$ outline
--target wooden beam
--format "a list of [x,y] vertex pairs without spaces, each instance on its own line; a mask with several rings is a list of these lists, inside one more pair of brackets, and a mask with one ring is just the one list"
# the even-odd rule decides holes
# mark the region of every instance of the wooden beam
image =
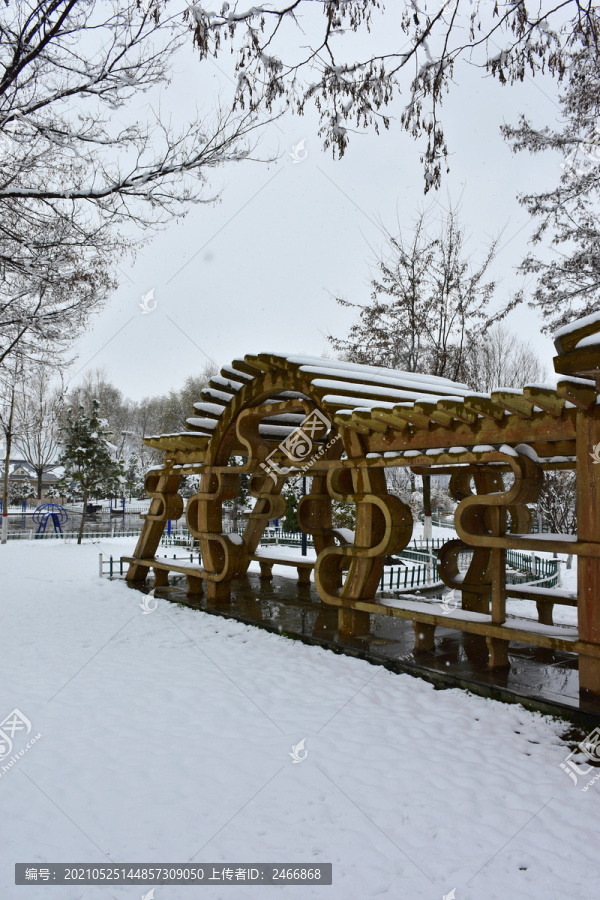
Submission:
[[419,401],[414,404],[414,407],[417,412],[422,414],[438,424],[449,425],[453,422],[454,416],[446,410],[438,408],[438,404],[424,401]]
[[384,434],[387,432],[390,426],[380,420],[373,418],[371,411],[361,410],[356,410],[352,415],[353,420],[366,427],[371,431],[378,432]]
[[534,405],[530,399],[520,394],[516,394],[506,391],[499,390],[492,392],[491,396],[494,403],[515,414],[523,418],[527,419],[531,418]]
[[449,413],[454,418],[464,423],[471,424],[477,420],[478,414],[472,410],[466,408],[463,402],[452,400],[440,400],[437,404],[438,409]]
[[560,396],[556,390],[536,385],[525,386],[523,390],[524,396],[528,397],[537,407],[548,412],[553,415],[560,416],[564,410],[565,404],[565,398]]
[[596,403],[597,397],[597,392],[594,385],[578,379],[571,380],[562,380],[557,383],[557,392],[560,396],[574,404],[577,408],[585,410],[591,409]]
[[497,421],[502,421],[505,415],[504,408],[492,402],[492,400],[487,398],[474,395],[470,395],[465,398],[464,404],[465,408],[474,412],[481,416]]
[[[569,353],[575,349],[577,345],[582,339],[600,333],[600,321],[591,317],[587,317],[581,320],[581,325],[568,330],[565,334],[555,337],[554,342],[557,353],[561,356]],[[575,321],[574,326],[578,325]]]

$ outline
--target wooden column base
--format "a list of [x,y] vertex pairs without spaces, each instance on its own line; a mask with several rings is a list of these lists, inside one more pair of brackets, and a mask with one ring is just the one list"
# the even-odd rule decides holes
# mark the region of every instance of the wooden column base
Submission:
[[415,634],[414,653],[434,651],[435,647],[435,625],[427,623],[422,623],[413,620],[412,624]]
[[311,581],[310,573],[310,569],[303,567],[297,567],[298,577],[297,584],[302,585],[310,585]]
[[353,636],[364,635],[368,635],[370,631],[370,617],[369,613],[362,611],[340,607],[338,610],[338,631],[340,635]]
[[162,569],[154,569],[154,583],[155,587],[168,587],[169,583],[168,575],[169,575],[168,570]]
[[549,625],[553,625],[553,612],[554,604],[545,602],[536,602],[536,604],[538,615],[538,621],[542,624]]
[[149,566],[141,566],[137,564],[131,563],[126,576],[126,580],[129,584],[142,585],[146,582],[149,571]]
[[204,592],[203,579],[199,577],[188,575],[187,578],[187,596],[194,596],[198,597],[202,596]]
[[207,581],[206,586],[206,595],[208,601],[225,602],[229,602],[231,598],[231,581],[225,581],[219,582],[211,581]]
[[510,663],[508,653],[509,641],[498,638],[488,636],[486,639],[489,653],[488,668],[495,669],[510,668]]
[[272,574],[272,564],[265,563],[260,561],[260,579],[269,581],[272,580],[273,575]]
[[596,697],[600,697],[600,659],[579,654],[579,690],[581,694]]

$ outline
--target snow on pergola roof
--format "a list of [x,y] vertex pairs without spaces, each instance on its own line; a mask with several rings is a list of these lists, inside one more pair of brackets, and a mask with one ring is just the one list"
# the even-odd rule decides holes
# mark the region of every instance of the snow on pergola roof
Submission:
[[194,406],[195,414],[186,420],[187,432],[147,438],[149,445],[168,450],[202,450],[216,432],[230,426],[242,409],[265,406],[265,416],[258,429],[261,439],[277,444],[303,423],[305,417],[300,410],[284,411],[274,405],[304,397],[319,407],[335,426],[367,434],[385,433],[390,428],[408,434],[434,428],[448,433],[447,446],[452,446],[452,431],[467,424],[475,431],[478,422],[488,421],[490,425],[506,427],[511,420],[558,418],[578,408],[588,408],[597,401],[595,381],[566,375],[555,384],[530,384],[521,389],[500,387],[488,393],[475,392],[464,384],[433,376],[298,354],[259,353],[247,355],[222,368],[220,375],[213,378]]

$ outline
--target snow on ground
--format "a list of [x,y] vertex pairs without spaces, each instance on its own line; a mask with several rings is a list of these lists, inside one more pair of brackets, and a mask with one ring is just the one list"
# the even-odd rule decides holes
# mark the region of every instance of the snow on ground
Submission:
[[[0,897],[72,900],[139,898],[152,886],[92,887],[12,885],[14,862],[293,863],[333,863],[333,885],[256,888],[242,884],[223,887],[157,886],[154,900],[323,897],[329,900],[440,900],[455,889],[455,900],[557,900],[596,897],[599,874],[600,779],[586,793],[559,768],[570,750],[560,737],[565,724],[458,690],[437,691],[423,681],[237,623],[158,600],[155,612],[143,614],[139,592],[97,576],[97,551],[118,556],[132,551],[133,541],[124,539],[77,545],[60,542],[12,542],[0,548],[2,645],[0,720],[18,707],[42,736],[5,771],[0,767],[0,806],[4,828],[0,852]],[[308,757],[294,765],[289,752],[304,738]],[[24,742],[17,734],[14,751]]]

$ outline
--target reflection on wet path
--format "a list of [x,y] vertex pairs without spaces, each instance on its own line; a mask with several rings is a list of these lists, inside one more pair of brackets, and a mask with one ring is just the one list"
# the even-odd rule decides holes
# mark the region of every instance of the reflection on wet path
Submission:
[[505,701],[518,700],[529,708],[583,722],[600,723],[600,701],[580,699],[578,686],[577,655],[512,643],[510,649],[511,669],[490,671],[487,667],[488,652],[485,638],[440,627],[436,628],[436,646],[433,652],[413,654],[414,632],[410,621],[371,614],[369,634],[351,637],[338,635],[336,607],[326,605],[319,598],[313,584],[306,586],[299,585],[292,579],[276,576],[269,582],[260,580],[258,574],[251,573],[233,582],[232,601],[209,606],[205,597],[186,597],[186,578],[177,579],[167,588],[157,588],[154,595],[210,613],[228,617],[309,643],[316,644],[383,665],[397,672],[405,672],[420,676],[440,687],[463,687],[482,695]]

